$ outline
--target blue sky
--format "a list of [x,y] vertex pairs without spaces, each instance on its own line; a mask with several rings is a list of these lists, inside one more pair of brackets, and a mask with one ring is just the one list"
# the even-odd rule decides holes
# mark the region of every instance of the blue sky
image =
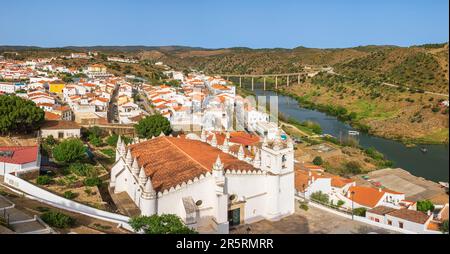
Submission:
[[406,46],[425,43],[446,42],[449,36],[449,0],[291,0],[208,0],[166,0],[162,1],[126,0],[81,0],[73,1],[41,0],[37,1],[13,0],[2,0],[0,4],[0,45],[31,45],[49,47],[63,46],[122,45],[147,45],[151,46],[170,45],[181,45],[214,48],[240,46],[256,48],[277,47],[290,48],[300,46],[323,48],[334,48],[364,45],[393,45]]

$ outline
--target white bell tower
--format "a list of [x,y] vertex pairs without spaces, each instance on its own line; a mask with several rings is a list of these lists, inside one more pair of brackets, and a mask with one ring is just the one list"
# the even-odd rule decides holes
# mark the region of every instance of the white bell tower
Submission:
[[261,170],[267,173],[267,192],[268,194],[267,217],[273,220],[277,220],[281,217],[294,212],[295,208],[295,188],[294,165],[294,150],[291,141],[283,141],[281,138],[280,131],[278,131],[278,135],[273,142],[265,142],[261,148]]

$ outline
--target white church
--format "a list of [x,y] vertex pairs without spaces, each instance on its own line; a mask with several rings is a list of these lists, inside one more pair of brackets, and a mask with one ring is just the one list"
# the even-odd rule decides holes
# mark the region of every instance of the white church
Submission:
[[148,140],[137,140],[127,147],[119,138],[116,151],[116,161],[111,171],[110,188],[115,193],[126,192],[140,210],[142,215],[165,214],[177,214],[185,224],[201,233],[228,233],[230,226],[255,222],[263,219],[276,220],[294,213],[294,153],[292,141],[283,141],[280,135],[273,141],[265,140],[257,146],[246,146],[230,143],[228,134],[219,145],[215,134],[208,140],[204,130],[199,138],[196,134],[174,137],[161,135]]

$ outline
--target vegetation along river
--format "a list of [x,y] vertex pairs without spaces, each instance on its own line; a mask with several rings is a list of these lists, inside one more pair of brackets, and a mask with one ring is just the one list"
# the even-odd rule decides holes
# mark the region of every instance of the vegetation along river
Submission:
[[[394,162],[394,167],[399,167],[408,171],[413,175],[437,182],[441,181],[448,182],[449,178],[449,145],[419,145],[416,147],[409,148],[400,142],[382,138],[363,133],[358,136],[360,146],[364,148],[374,147],[386,156],[386,158]],[[329,116],[324,113],[314,110],[303,108],[293,99],[287,96],[278,95],[279,111],[287,117],[291,117],[299,121],[311,120],[320,124],[324,134],[329,134],[339,138],[340,135],[347,135],[349,130],[355,130],[348,124],[340,121],[335,117]],[[260,88],[260,84],[256,84],[255,91],[256,95],[261,96],[261,95],[272,96],[277,95],[274,91],[264,91]],[[427,152],[421,151],[421,148],[426,148]]]

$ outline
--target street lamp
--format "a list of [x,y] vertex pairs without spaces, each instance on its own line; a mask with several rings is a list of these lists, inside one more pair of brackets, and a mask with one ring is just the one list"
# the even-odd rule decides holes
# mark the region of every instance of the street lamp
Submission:
[[353,197],[355,193],[354,191],[351,191],[351,195],[352,205],[352,220],[354,220],[354,202]]

